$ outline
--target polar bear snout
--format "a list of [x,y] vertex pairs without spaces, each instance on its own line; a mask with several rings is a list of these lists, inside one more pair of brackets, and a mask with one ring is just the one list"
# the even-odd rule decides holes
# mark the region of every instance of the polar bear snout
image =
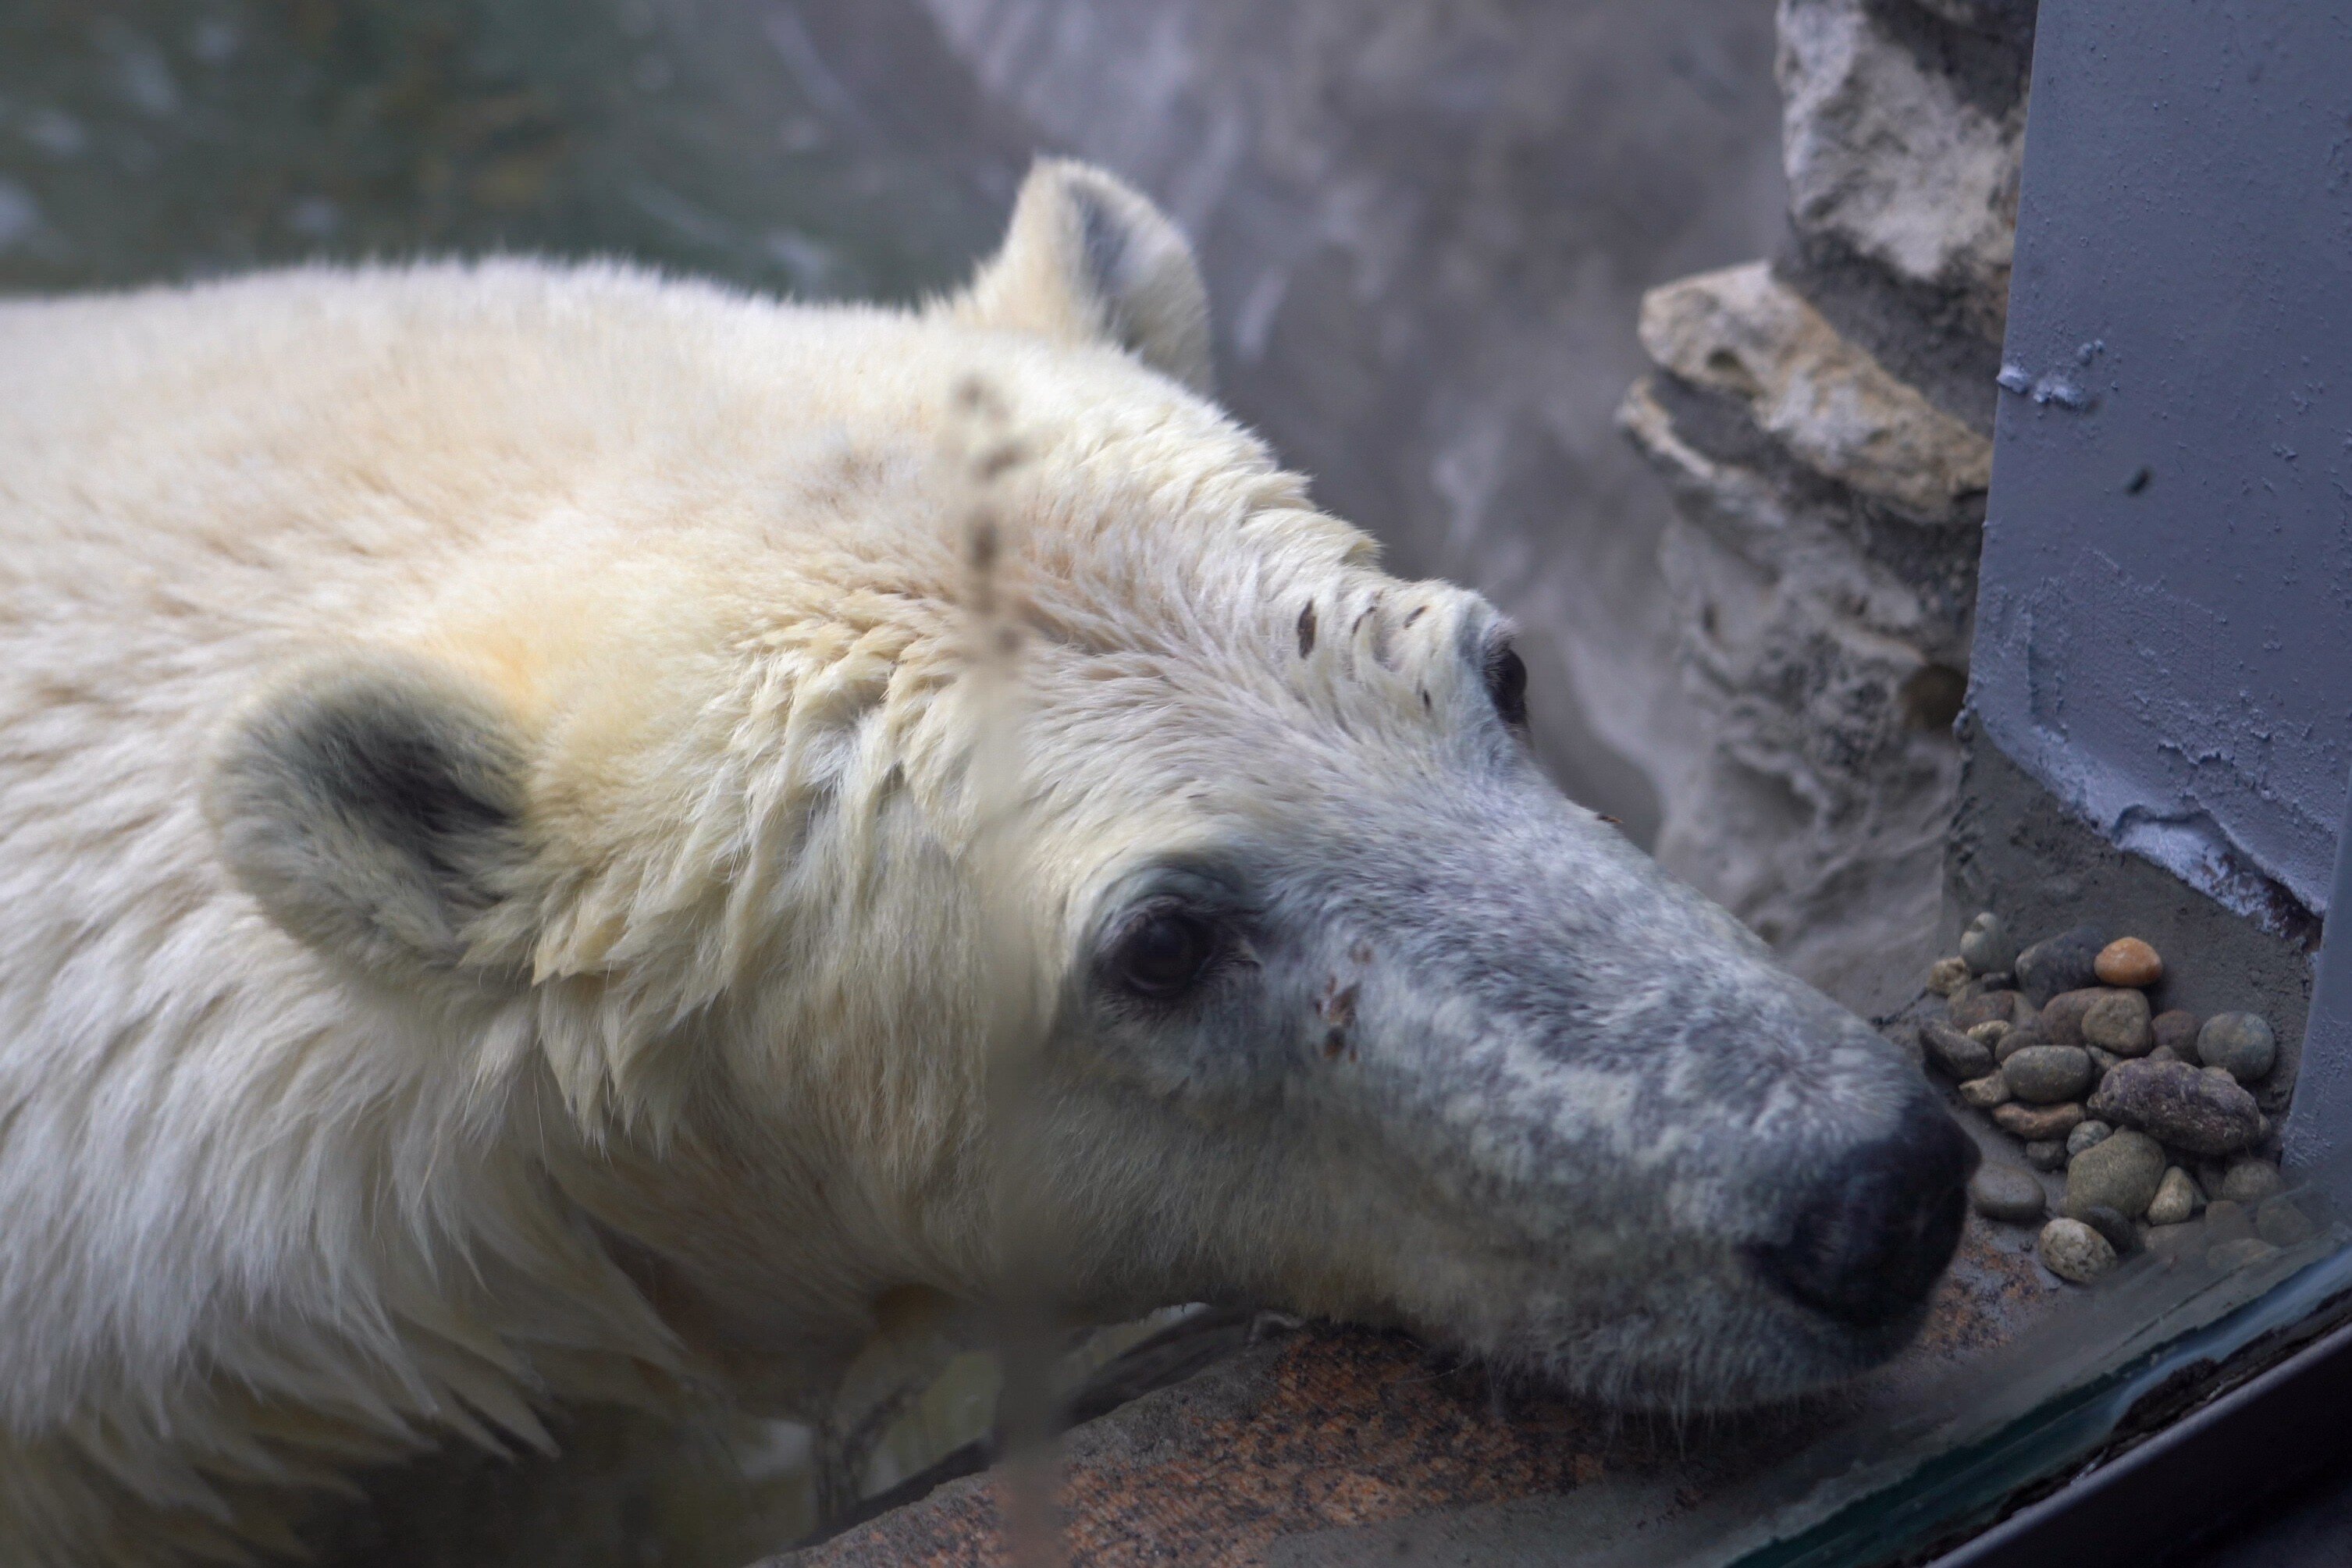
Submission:
[[1797,1302],[1840,1322],[1864,1330],[1883,1327],[1910,1313],[1924,1301],[1956,1251],[1965,1218],[1965,1184],[1980,1159],[1979,1149],[1949,1117],[1925,1098],[1907,1104],[1899,1129],[1848,1153],[1805,1195],[1785,1239],[1753,1249],[1754,1266],[1769,1283]]

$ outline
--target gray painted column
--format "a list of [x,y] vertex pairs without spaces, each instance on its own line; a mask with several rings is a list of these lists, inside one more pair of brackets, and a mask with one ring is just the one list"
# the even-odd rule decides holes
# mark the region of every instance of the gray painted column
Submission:
[[2155,0],[2130,6],[2046,0],[2042,9],[1969,701],[1988,738],[2109,838],[2283,936],[2303,932],[2329,907],[2337,830],[2352,761],[2352,14],[2344,7]]

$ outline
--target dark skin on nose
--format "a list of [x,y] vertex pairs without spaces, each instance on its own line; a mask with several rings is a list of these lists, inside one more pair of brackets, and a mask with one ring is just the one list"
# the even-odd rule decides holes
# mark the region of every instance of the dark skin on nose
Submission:
[[1895,1134],[1853,1150],[1801,1207],[1788,1241],[1759,1249],[1754,1260],[1761,1274],[1790,1298],[1842,1322],[1863,1328],[1881,1327],[1918,1307],[1957,1249],[1966,1211],[1965,1185],[1980,1157],[1973,1141],[1937,1107],[1915,1102]]

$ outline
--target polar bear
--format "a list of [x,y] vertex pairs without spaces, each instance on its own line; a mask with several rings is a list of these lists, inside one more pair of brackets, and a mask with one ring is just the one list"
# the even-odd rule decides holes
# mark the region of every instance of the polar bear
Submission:
[[[1024,183],[1002,248],[963,292],[912,310],[793,306],[618,267],[500,263],[331,270],[0,308],[0,1559],[23,1568],[267,1555],[306,1493],[359,1460],[454,1435],[532,1438],[551,1403],[710,1388],[786,1409],[906,1299],[982,1301],[1003,1285],[987,1046],[1003,996],[1039,998],[1023,1165],[1055,1239],[1052,1308],[1079,1321],[1210,1299],[1399,1324],[1627,1405],[1738,1406],[1850,1375],[1906,1343],[1956,1241],[1971,1147],[1895,1048],[1775,967],[1755,939],[1546,782],[1525,740],[1524,674],[1504,618],[1473,592],[1382,575],[1373,549],[1211,401],[1202,284],[1175,228],[1111,176],[1046,162]],[[976,493],[999,520],[1004,626],[1021,637],[1010,708],[982,703],[967,545]],[[975,383],[1005,413],[1009,457],[979,478],[965,457]],[[1014,785],[990,808],[982,758],[1003,753]]]

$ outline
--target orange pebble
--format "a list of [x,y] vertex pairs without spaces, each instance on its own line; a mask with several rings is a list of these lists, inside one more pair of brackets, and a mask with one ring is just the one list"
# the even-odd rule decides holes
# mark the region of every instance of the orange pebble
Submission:
[[2153,946],[2136,937],[2124,937],[2108,944],[2097,956],[2094,967],[2098,980],[2111,986],[2143,988],[2155,984],[2164,974],[2164,964]]

